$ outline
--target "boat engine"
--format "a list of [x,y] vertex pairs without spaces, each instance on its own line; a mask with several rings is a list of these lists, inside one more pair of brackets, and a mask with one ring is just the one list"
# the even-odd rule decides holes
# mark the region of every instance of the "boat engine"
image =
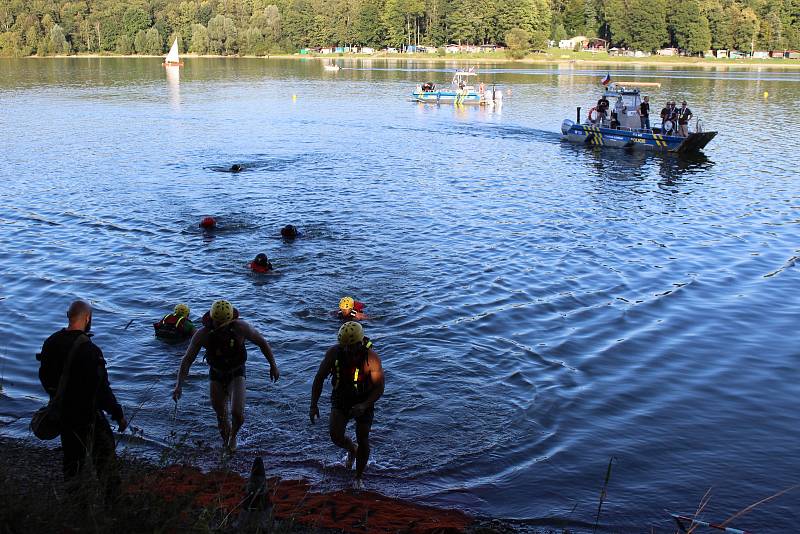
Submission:
[[562,123],[561,128],[563,134],[566,135],[575,123],[569,119],[565,119]]

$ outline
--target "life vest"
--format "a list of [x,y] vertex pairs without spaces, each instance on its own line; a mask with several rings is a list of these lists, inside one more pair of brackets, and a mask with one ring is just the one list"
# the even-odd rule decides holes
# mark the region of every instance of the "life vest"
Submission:
[[258,264],[253,260],[249,265],[251,271],[258,273],[267,273],[274,269],[271,262],[267,262],[267,266]]
[[234,317],[231,322],[219,328],[214,328],[209,311],[203,316],[202,323],[208,330],[205,358],[211,368],[224,372],[229,372],[239,368],[245,364],[247,357],[244,336],[234,331],[234,321],[238,319],[238,310],[234,309]]
[[367,392],[368,377],[363,368],[367,360],[372,341],[365,337],[360,348],[354,353],[345,353],[341,346],[337,345],[336,350],[336,355],[331,373],[331,381],[333,389],[336,395],[351,398],[364,396]]
[[179,316],[173,313],[167,315],[160,321],[153,324],[155,331],[155,335],[159,337],[186,337],[194,330],[193,326],[187,329],[186,326],[187,318],[183,316]]

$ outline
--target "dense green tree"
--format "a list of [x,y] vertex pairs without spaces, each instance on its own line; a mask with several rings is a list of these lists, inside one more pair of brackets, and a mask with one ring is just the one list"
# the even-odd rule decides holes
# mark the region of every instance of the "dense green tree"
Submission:
[[755,41],[758,31],[759,26],[758,22],[758,18],[754,11],[750,8],[745,8],[736,14],[734,21],[734,29],[733,31],[734,45],[737,49],[749,52],[753,50],[755,45]]
[[510,29],[518,28],[528,32],[532,49],[541,48],[547,36],[557,40],[579,34],[607,38],[614,44],[650,51],[669,44],[697,53],[707,48],[771,49],[800,48],[800,0],[681,0],[669,3],[669,18],[665,18],[667,0],[125,0],[0,0],[0,55],[106,52],[163,53],[167,35],[170,44],[178,34],[181,51],[228,54],[249,53],[262,54],[272,50],[295,51],[302,46],[365,45],[377,48],[389,45],[420,44],[440,46],[450,42],[471,43],[503,43]]
[[206,27],[201,24],[194,24],[192,27],[192,34],[191,43],[189,49],[190,52],[200,54],[207,54],[209,50],[209,35]]
[[147,30],[145,38],[145,53],[151,55],[158,55],[163,53],[164,44],[157,28],[154,27]]
[[135,50],[133,41],[128,35],[124,34],[118,37],[115,51],[120,54],[128,55],[134,53]]
[[139,7],[132,7],[127,8],[123,14],[122,23],[122,29],[125,35],[132,38],[140,31],[145,31],[151,27],[152,23],[149,14]]
[[63,54],[68,54],[70,50],[70,46],[60,25],[54,24],[50,30],[49,35],[49,44],[48,48],[51,53],[62,55]]
[[669,18],[669,25],[673,35],[674,43],[681,49],[693,54],[701,53],[711,48],[711,35],[708,20],[701,12],[699,2],[695,0],[683,0],[672,5],[672,11]]
[[508,48],[510,57],[517,59],[521,59],[527,53],[530,48],[530,33],[522,28],[513,28],[508,31],[504,37],[504,40]]

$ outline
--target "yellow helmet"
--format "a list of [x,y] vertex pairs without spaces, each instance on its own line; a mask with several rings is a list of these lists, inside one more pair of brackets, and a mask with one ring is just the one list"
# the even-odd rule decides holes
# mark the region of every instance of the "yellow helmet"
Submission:
[[354,298],[347,296],[341,299],[339,303],[339,308],[343,313],[347,314],[353,309],[354,305]]
[[363,328],[358,322],[350,321],[343,324],[338,331],[338,342],[342,345],[351,345],[363,342],[364,336]]
[[180,303],[175,306],[174,310],[174,314],[181,317],[188,317],[190,313],[190,309],[186,304]]
[[212,320],[218,323],[226,323],[232,321],[234,318],[234,310],[232,305],[229,301],[223,300],[217,300],[212,305],[210,312],[210,316]]

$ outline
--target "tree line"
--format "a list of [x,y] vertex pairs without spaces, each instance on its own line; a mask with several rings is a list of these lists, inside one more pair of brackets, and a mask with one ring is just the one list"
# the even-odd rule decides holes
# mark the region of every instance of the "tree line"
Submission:
[[257,55],[297,51],[300,47],[343,46],[397,47],[409,44],[439,46],[449,43],[474,44],[511,44],[516,50],[545,49],[548,41],[581,35],[606,39],[610,45],[649,52],[670,45],[696,54],[712,48],[751,50],[800,49],[800,0],[555,0],[126,0],[0,0],[0,55],[15,56],[85,53],[163,54],[176,37],[182,52],[230,55],[240,54]]

